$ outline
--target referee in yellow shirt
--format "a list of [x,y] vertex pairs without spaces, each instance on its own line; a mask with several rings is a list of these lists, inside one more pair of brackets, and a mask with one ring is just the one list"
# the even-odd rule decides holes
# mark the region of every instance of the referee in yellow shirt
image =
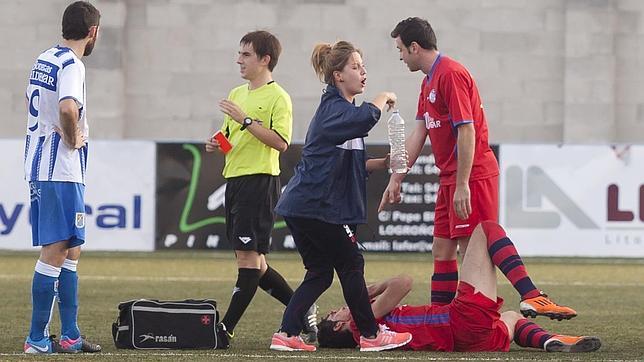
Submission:
[[[292,131],[292,104],[289,94],[272,79],[272,72],[278,61],[281,50],[279,40],[271,33],[264,31],[254,31],[247,34],[241,39],[238,60],[241,77],[249,82],[231,90],[227,99],[219,101],[220,110],[226,115],[221,130],[234,147],[226,154],[223,175],[227,181],[225,200],[227,237],[235,252],[238,268],[238,275],[229,307],[219,326],[219,334],[224,348],[228,348],[228,343],[238,322],[254,296],[258,286],[285,305],[290,301],[293,291],[281,275],[267,264],[265,256],[269,251],[271,234],[275,218],[274,208],[279,198],[281,190],[279,175],[279,154],[288,148]],[[303,322],[305,335],[310,343],[317,339],[316,312],[315,304],[307,314]],[[206,151],[211,152],[219,149],[219,142],[212,137],[206,141]]]

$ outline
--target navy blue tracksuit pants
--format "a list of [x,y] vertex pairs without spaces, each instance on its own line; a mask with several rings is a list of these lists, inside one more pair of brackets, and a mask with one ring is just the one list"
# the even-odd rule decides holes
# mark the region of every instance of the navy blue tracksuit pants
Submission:
[[304,315],[310,307],[332,283],[335,269],[340,280],[345,300],[355,322],[362,335],[367,337],[377,335],[378,326],[372,311],[364,277],[364,259],[358,248],[355,236],[355,226],[331,224],[318,220],[306,218],[284,217],[286,223],[290,230],[307,271],[303,281],[294,293],[284,313],[281,330],[289,335],[299,335],[303,328],[302,323]]

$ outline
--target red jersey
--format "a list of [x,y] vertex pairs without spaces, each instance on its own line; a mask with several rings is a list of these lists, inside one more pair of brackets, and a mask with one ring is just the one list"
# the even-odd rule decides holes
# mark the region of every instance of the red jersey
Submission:
[[[408,332],[412,334],[412,339],[410,343],[403,347],[403,349],[440,351],[454,351],[454,340],[452,334],[452,330],[450,326],[449,305],[441,306],[429,305],[413,306],[403,305],[395,308],[387,315],[376,321],[380,324],[384,324],[391,330],[398,332]],[[350,324],[354,338],[359,344],[360,333],[353,321]]]
[[[467,352],[496,351],[508,351],[511,341],[507,327],[500,317],[500,310],[503,304],[503,298],[492,300],[476,290],[470,283],[460,281],[456,297],[450,304],[441,306],[432,305],[410,306],[405,305],[397,307],[381,319],[376,321],[380,324],[384,324],[391,330],[397,332],[408,332],[412,334],[412,340],[402,349],[441,351],[460,351]],[[352,320],[350,326],[354,339],[359,343],[360,333]]]
[[448,57],[439,54],[429,73],[423,80],[418,102],[416,120],[424,120],[434,155],[436,164],[440,171],[440,183],[448,185],[456,183],[457,161],[457,144],[458,126],[469,123],[473,123],[475,131],[475,139],[473,163],[469,181],[476,180],[498,175],[499,171],[497,161],[488,143],[488,129],[483,107],[475,81],[464,66]]

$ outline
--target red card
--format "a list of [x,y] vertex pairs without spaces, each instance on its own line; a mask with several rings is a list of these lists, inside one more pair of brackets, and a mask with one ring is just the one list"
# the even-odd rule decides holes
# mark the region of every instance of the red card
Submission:
[[213,138],[219,142],[219,146],[221,150],[224,154],[228,153],[232,148],[233,147],[232,145],[221,131],[217,131],[213,136]]

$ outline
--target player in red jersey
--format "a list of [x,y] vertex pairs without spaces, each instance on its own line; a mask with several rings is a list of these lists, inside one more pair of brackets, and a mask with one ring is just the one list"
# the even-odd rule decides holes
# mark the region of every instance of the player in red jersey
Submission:
[[[400,21],[391,34],[400,53],[400,58],[412,72],[420,70],[427,75],[423,80],[419,97],[415,128],[406,143],[410,168],[417,159],[428,135],[430,140],[436,164],[440,171],[440,183],[436,201],[432,252],[434,261],[434,271],[431,281],[431,304],[447,305],[455,296],[458,279],[457,246],[464,253],[470,236],[478,222],[485,220],[498,220],[498,177],[499,171],[497,161],[488,143],[488,129],[483,107],[475,81],[464,66],[439,52],[434,31],[426,20],[415,17]],[[393,173],[380,203],[379,211],[389,203],[397,203],[401,201],[400,187],[405,174]]]
[[[601,342],[598,337],[578,336],[568,336],[549,333],[517,312],[510,311],[499,314],[504,299],[497,297],[497,282],[495,266],[499,268],[520,294],[522,289],[536,290],[512,242],[506,235],[502,227],[493,221],[484,221],[474,229],[471,240],[464,257],[457,297],[448,305],[399,306],[400,301],[410,292],[412,282],[410,277],[400,276],[369,286],[368,290],[372,301],[372,310],[379,323],[396,332],[410,332],[413,340],[404,348],[415,350],[451,351],[508,351],[512,339],[521,347],[540,348],[550,352],[590,352],[600,348]],[[318,340],[321,347],[343,348],[356,346],[359,335],[346,306],[328,314],[318,325]],[[556,306],[560,309],[575,313],[569,307]]]

